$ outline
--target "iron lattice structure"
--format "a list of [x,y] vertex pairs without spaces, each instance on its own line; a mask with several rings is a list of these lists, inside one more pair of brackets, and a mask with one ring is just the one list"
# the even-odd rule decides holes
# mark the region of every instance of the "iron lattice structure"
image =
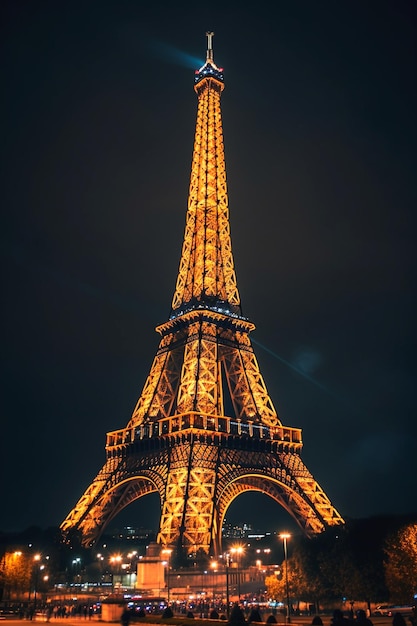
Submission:
[[228,507],[236,497],[249,490],[265,493],[286,509],[308,536],[322,532],[327,526],[342,524],[343,520],[301,459],[302,442],[301,429],[282,425],[266,388],[249,336],[255,325],[242,315],[232,253],[220,99],[224,86],[222,70],[213,61],[212,33],[208,33],[207,61],[195,74],[195,90],[199,99],[184,240],[170,318],[156,329],[162,338],[143,390],[126,428],[108,433],[104,466],[60,526],[65,535],[79,530],[84,546],[92,546],[109,522],[125,507],[135,500],[153,492],[160,493],[161,509],[158,543],[188,553],[201,549],[217,556],[221,550],[221,528]]

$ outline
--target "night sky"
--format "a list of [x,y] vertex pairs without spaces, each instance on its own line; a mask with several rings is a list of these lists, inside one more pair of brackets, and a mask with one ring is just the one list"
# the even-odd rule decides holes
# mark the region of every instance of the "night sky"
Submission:
[[[244,314],[257,325],[251,336],[263,377],[283,425],[303,428],[303,459],[344,519],[417,511],[416,427],[416,110],[416,25],[414,1],[256,2],[243,9],[238,2],[180,3],[9,0],[2,2],[2,199],[1,242],[2,288],[0,531],[20,531],[34,524],[44,528],[60,524],[105,462],[105,433],[126,426],[149,371],[159,341],[155,326],[168,320],[183,238],[197,106],[193,72],[205,62],[206,30],[214,30],[214,59],[226,74],[222,106],[233,253]],[[231,505],[226,519],[272,530],[291,525],[290,517],[264,495],[244,494]],[[150,495],[125,510],[118,522],[157,528],[158,500]]]

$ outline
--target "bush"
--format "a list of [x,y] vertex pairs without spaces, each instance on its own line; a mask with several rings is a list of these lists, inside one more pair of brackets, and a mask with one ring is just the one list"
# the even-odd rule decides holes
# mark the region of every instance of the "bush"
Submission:
[[258,609],[252,609],[250,614],[248,620],[249,623],[254,622],[261,622],[263,621],[259,611]]
[[242,610],[238,604],[237,603],[233,606],[228,622],[229,626],[243,626],[247,624]]
[[173,612],[171,608],[169,606],[165,608],[162,615],[162,618],[166,619],[167,618],[172,618],[173,616]]

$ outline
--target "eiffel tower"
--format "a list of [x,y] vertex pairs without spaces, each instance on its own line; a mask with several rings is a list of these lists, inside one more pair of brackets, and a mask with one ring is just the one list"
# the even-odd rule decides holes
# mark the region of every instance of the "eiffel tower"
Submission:
[[302,429],[285,426],[281,423],[262,377],[249,335],[256,326],[242,314],[232,254],[220,99],[224,86],[223,70],[213,62],[212,33],[207,33],[207,52],[205,64],[195,72],[194,90],[199,98],[184,239],[170,318],[155,329],[160,335],[160,343],[142,392],[126,428],[107,433],[105,464],[60,526],[65,537],[77,530],[85,547],[92,546],[112,519],[133,501],[154,492],[160,494],[161,514],[157,542],[186,556],[200,549],[216,556],[221,552],[221,529],[229,504],[243,492],[254,491],[268,495],[291,515],[308,537],[344,521],[301,459]]

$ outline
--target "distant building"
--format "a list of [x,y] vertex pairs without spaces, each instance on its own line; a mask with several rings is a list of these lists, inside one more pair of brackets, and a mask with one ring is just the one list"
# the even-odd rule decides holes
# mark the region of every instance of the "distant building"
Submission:
[[138,560],[137,566],[136,589],[145,595],[152,596],[158,596],[165,595],[165,590],[167,585],[166,580],[166,573],[167,569],[166,562],[161,559],[161,547],[156,542],[152,542],[147,548],[146,555]]
[[244,523],[236,524],[232,524],[225,521],[222,528],[222,536],[225,538],[231,538],[235,539],[244,538],[248,536],[248,534],[253,532],[252,526],[248,524]]
[[154,539],[156,533],[154,531],[140,527],[138,528],[131,526],[126,526],[121,529],[116,528],[109,531],[108,535],[109,534],[113,540],[130,541],[148,542]]

